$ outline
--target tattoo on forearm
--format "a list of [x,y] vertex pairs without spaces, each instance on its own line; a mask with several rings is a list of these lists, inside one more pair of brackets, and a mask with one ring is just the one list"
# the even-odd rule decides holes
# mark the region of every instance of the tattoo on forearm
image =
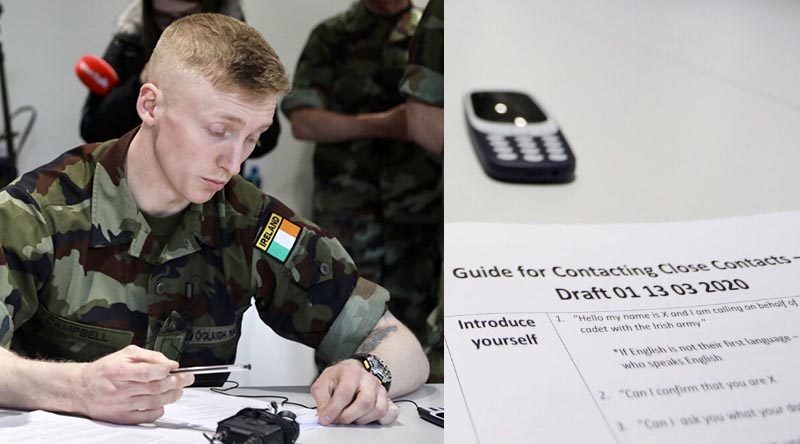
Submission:
[[373,351],[389,334],[397,330],[397,326],[390,326],[386,327],[377,329],[370,333],[359,346],[355,353],[369,353]]

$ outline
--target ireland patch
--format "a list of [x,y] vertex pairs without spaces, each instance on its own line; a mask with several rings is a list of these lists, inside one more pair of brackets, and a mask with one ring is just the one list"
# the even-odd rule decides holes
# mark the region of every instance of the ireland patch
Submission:
[[266,225],[256,242],[255,246],[281,262],[286,260],[300,233],[300,227],[279,215],[273,213],[268,217]]

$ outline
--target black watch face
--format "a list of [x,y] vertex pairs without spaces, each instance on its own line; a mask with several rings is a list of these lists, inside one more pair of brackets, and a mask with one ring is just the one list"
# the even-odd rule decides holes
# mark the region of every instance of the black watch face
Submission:
[[528,95],[515,92],[477,92],[470,95],[473,108],[477,117],[489,121],[499,123],[510,123],[519,126],[525,126],[526,124],[543,122],[547,120],[546,115]]

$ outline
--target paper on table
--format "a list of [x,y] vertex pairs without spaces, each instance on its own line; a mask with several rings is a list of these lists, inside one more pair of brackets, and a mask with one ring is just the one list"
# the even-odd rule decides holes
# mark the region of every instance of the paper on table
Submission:
[[447,292],[445,342],[453,378],[448,381],[448,441],[464,443],[528,442],[533,435],[540,442],[645,443],[680,442],[726,443],[737,442],[768,443],[800,442],[800,233],[800,212],[666,224],[572,225],[446,224],[445,286]]
[[[261,399],[230,396],[212,392],[206,389],[185,389],[182,397],[177,403],[166,405],[164,416],[157,421],[156,425],[174,425],[200,428],[215,432],[218,422],[237,413],[241,409],[248,407],[262,409],[271,409],[270,402]],[[295,413],[301,431],[318,426],[316,415],[316,410],[308,409],[297,406],[283,406],[279,405],[279,410],[289,410]]]
[[[25,443],[51,443],[54,437],[58,437],[58,443],[104,444],[110,442],[117,444],[176,444],[206,442],[202,432],[216,431],[217,423],[246,407],[259,408],[270,408],[269,402],[257,399],[232,397],[211,392],[206,389],[186,389],[182,398],[176,403],[165,406],[165,415],[153,425],[125,426],[91,420],[81,417],[63,415],[42,411],[25,412],[3,411],[0,417],[0,435],[2,442]],[[316,419],[316,411],[295,406],[283,406],[278,410],[290,410],[296,413],[301,432],[319,426]]]
[[58,443],[105,444],[111,442],[115,444],[192,444],[205,441],[201,431],[189,429],[168,429],[151,426],[123,426],[42,411],[35,411],[27,413],[18,413],[11,416],[0,417],[0,435],[3,443],[52,443],[55,439]]

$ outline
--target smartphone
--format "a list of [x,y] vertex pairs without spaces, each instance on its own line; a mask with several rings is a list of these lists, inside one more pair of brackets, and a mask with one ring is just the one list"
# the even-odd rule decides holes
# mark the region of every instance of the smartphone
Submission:
[[444,408],[440,407],[418,407],[417,409],[419,414],[421,418],[425,420],[441,427],[444,427]]
[[574,180],[576,161],[570,146],[555,120],[528,93],[511,90],[479,90],[465,94],[464,101],[466,119],[471,139],[477,156],[486,174],[500,181],[524,183],[565,183]]

